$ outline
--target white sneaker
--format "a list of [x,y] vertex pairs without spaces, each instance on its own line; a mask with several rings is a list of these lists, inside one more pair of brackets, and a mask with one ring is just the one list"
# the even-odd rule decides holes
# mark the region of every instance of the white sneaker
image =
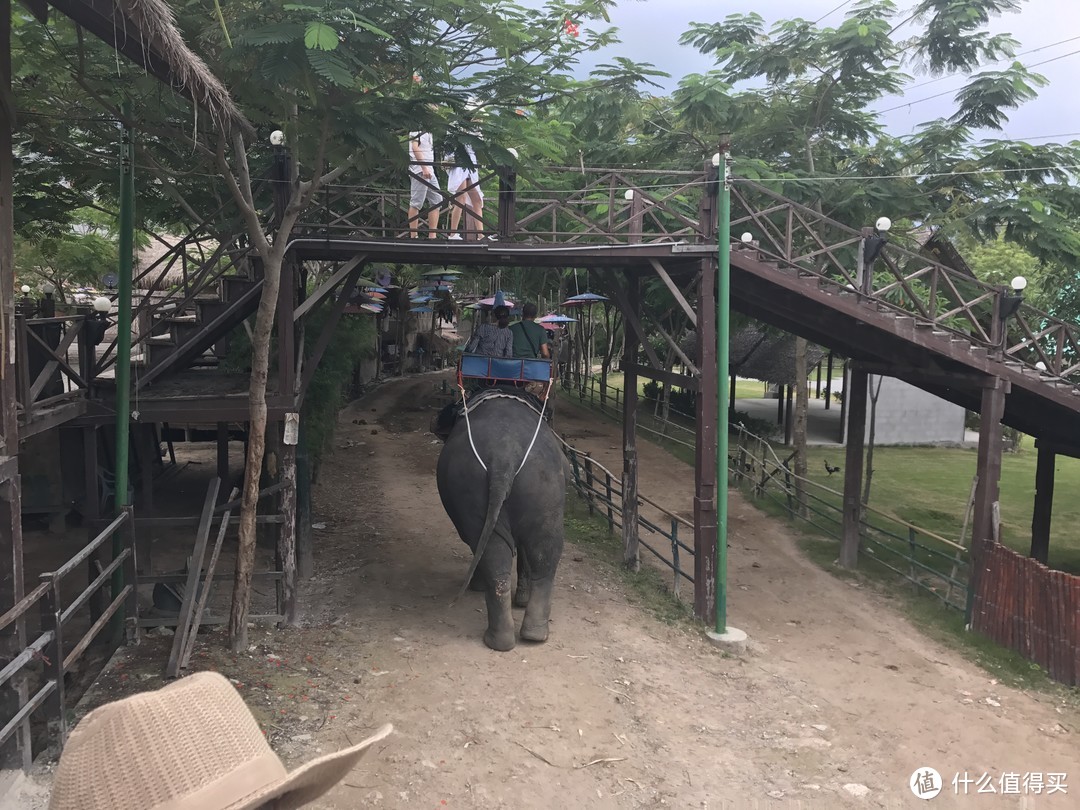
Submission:
[[453,233],[448,236],[448,240],[455,240],[460,241],[462,240],[462,236],[458,233]]

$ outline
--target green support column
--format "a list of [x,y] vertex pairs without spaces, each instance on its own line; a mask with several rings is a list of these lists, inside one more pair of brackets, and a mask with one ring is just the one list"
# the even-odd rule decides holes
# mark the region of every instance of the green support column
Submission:
[[[131,350],[132,273],[134,249],[134,132],[124,123],[122,134],[119,209],[119,254],[117,312],[117,345],[115,371],[116,399],[115,506],[117,515],[128,505]],[[112,591],[114,598],[124,586],[123,566],[113,574]],[[118,531],[113,537],[112,545],[114,560],[123,550],[123,535]],[[126,122],[131,116],[130,102],[125,100],[122,105],[122,115]],[[115,622],[113,631],[118,631],[122,624]]]
[[745,650],[746,634],[727,625],[727,534],[728,512],[728,437],[729,425],[726,388],[729,372],[730,278],[731,241],[730,236],[731,205],[730,186],[730,147],[725,136],[720,153],[713,159],[719,170],[719,218],[717,231],[718,251],[718,272],[716,284],[716,388],[717,412],[716,461],[716,512],[717,518],[715,584],[716,603],[715,628],[708,636],[716,643],[737,651]]

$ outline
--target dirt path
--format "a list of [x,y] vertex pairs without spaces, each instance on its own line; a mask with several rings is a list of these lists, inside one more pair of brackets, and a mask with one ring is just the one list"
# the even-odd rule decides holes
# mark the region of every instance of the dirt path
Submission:
[[[930,765],[950,779],[953,773],[1066,772],[1078,760],[1076,715],[996,684],[957,654],[929,641],[881,600],[804,561],[784,527],[739,500],[732,507],[731,617],[755,641],[746,659],[724,658],[691,630],[668,627],[627,602],[622,582],[568,548],[560,574],[551,641],[500,655],[482,647],[482,598],[475,593],[448,607],[469,559],[438,502],[433,474],[439,446],[427,432],[434,383],[428,378],[386,385],[342,414],[337,451],[323,469],[316,506],[329,527],[320,539],[321,575],[306,599],[309,620],[319,624],[341,609],[341,633],[356,639],[347,654],[361,675],[352,716],[316,736],[325,747],[346,743],[343,727],[359,724],[352,737],[386,719],[399,733],[355,787],[341,786],[324,806],[355,807],[358,795],[387,807],[500,807],[783,806],[794,798],[820,806],[922,806],[906,788],[907,777],[919,766]],[[680,512],[691,508],[692,470],[655,446],[641,444],[641,491]],[[608,466],[618,469],[618,426],[565,406],[559,413],[559,428]],[[984,795],[956,801],[941,794],[937,806],[1020,806]],[[1059,795],[1043,797],[1040,806],[1074,806]],[[855,799],[843,785],[864,785],[869,794]]]
[[[736,498],[731,511],[731,622],[749,633],[753,644],[744,658],[724,657],[693,628],[668,626],[628,601],[627,588],[612,570],[569,546],[560,569],[550,642],[498,654],[483,647],[483,595],[470,593],[450,606],[470,559],[439,504],[433,471],[441,446],[426,430],[434,406],[435,376],[388,383],[342,413],[334,454],[325,462],[316,492],[317,575],[303,596],[304,629],[263,636],[240,660],[221,655],[218,635],[196,657],[202,666],[231,670],[282,754],[292,765],[350,743],[387,720],[396,726],[393,738],[316,806],[325,810],[375,806],[388,808],[921,807],[906,785],[919,766],[932,766],[945,776],[1068,771],[1080,761],[1078,716],[1052,702],[1000,686],[956,653],[924,637],[882,599],[823,571],[803,558],[785,527]],[[678,512],[691,509],[692,469],[645,441],[640,446],[642,492]],[[620,468],[618,427],[589,413],[561,407],[558,429],[613,470]],[[1074,767],[1068,794],[1021,799],[983,795],[954,798],[949,785],[932,807],[1076,807],[1080,770]],[[103,681],[117,684],[130,675],[113,670]]]

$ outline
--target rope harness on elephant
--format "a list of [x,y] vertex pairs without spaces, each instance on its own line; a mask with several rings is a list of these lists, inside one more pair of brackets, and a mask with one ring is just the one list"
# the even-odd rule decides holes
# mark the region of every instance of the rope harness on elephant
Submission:
[[[476,448],[471,429],[470,412],[489,399],[500,398],[509,398],[522,402],[535,412],[535,407],[522,397],[514,394],[501,392],[483,393],[473,398],[472,402],[467,401],[466,392],[460,374],[458,380],[458,386],[462,396],[462,408],[466,424],[469,441],[475,457],[485,471],[489,470]],[[520,473],[528,459],[535,444],[539,431],[544,419],[548,399],[554,380],[552,376],[548,382],[542,402],[536,427],[530,442],[521,463],[515,472],[514,478]]]

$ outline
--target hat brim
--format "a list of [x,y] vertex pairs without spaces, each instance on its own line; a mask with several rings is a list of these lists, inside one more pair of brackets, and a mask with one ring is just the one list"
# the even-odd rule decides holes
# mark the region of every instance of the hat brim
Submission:
[[393,726],[387,723],[373,735],[356,745],[311,761],[291,772],[281,781],[265,787],[222,810],[253,810],[272,800],[276,801],[275,810],[295,810],[313,801],[327,792],[344,778],[357,764],[372,745],[388,737],[393,732]]

